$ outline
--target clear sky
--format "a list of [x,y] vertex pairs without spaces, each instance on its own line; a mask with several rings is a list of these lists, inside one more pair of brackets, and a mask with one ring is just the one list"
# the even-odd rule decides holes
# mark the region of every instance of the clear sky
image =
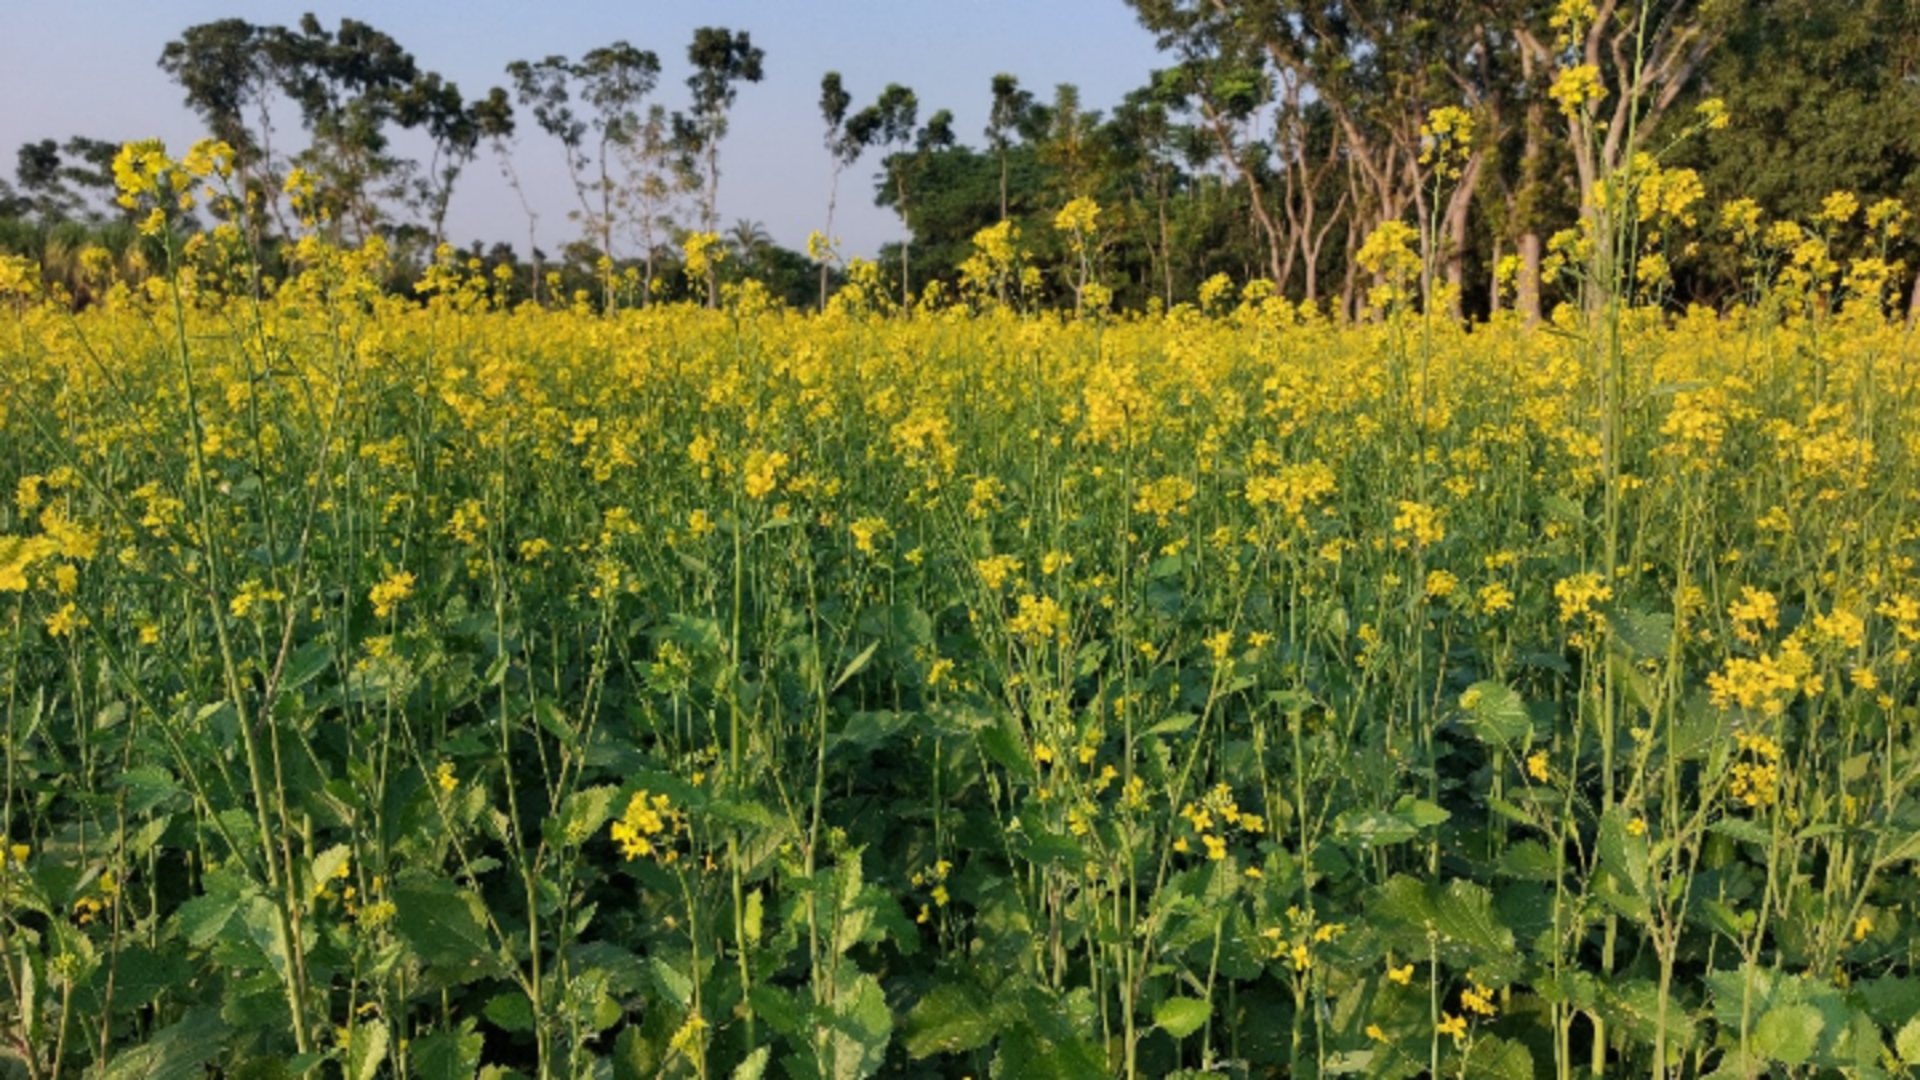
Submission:
[[[627,0],[623,3],[508,0],[415,0],[352,4],[169,0],[73,0],[58,3],[0,0],[0,174],[11,179],[14,151],[22,142],[80,134],[114,140],[158,136],[178,152],[202,133],[180,90],[155,66],[162,48],[188,26],[231,16],[262,24],[294,25],[309,10],[331,29],[344,17],[358,18],[393,36],[423,66],[457,82],[468,98],[506,82],[506,63],[558,53],[572,57],[622,38],[659,54],[665,69],[654,99],[674,109],[685,106],[686,48],[697,26],[712,25],[747,31],[766,54],[764,82],[741,89],[721,161],[720,220],[757,219],[783,244],[799,249],[824,216],[829,173],[817,104],[820,75],[839,69],[858,109],[892,81],[916,90],[923,119],[940,107],[952,109],[961,141],[982,147],[992,75],[1009,71],[1042,100],[1062,81],[1079,84],[1085,108],[1108,110],[1164,61],[1124,0]],[[491,155],[484,152],[462,178],[449,214],[449,236],[458,243],[524,239],[527,220]],[[574,230],[560,148],[523,116],[516,159],[540,218],[541,243],[550,249]],[[852,254],[870,254],[902,232],[892,212],[871,205],[878,154],[870,154],[844,176],[835,230]],[[300,132],[282,131],[279,145],[299,144]]]

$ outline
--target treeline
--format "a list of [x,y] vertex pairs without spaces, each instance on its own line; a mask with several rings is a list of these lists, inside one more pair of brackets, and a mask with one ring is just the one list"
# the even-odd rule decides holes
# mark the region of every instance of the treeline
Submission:
[[[469,98],[382,32],[349,18],[330,30],[308,15],[293,29],[230,19],[189,27],[159,58],[209,132],[235,148],[237,181],[260,210],[249,218],[265,262],[299,229],[280,193],[295,169],[315,187],[320,231],[344,244],[383,237],[402,278],[421,269],[446,238],[446,211],[461,177],[486,154],[521,198],[524,242],[471,245],[470,256],[508,270],[525,299],[609,295],[612,280],[638,281],[638,299],[716,296],[726,281],[752,278],[795,306],[824,303],[844,267],[831,240],[842,176],[869,161],[875,201],[899,214],[911,239],[881,253],[888,290],[907,302],[930,286],[952,291],[989,242],[1014,251],[1023,303],[1073,306],[1091,284],[1121,309],[1191,300],[1209,278],[1268,279],[1288,298],[1356,315],[1370,284],[1359,253],[1383,222],[1415,223],[1424,256],[1472,313],[1514,304],[1531,314],[1567,294],[1551,277],[1553,237],[1576,225],[1606,179],[1639,157],[1697,173],[1709,205],[1748,196],[1768,220],[1814,221],[1832,191],[1920,206],[1920,10],[1906,0],[1647,0],[1126,0],[1169,61],[1109,111],[1087,109],[1072,84],[1038,95],[1007,73],[981,87],[990,121],[969,146],[946,109],[926,111],[911,87],[890,83],[863,105],[835,72],[820,79],[821,158],[793,164],[830,180],[818,235],[805,254],[777,246],[757,222],[719,223],[720,155],[738,91],[761,80],[766,56],[745,32],[703,27],[687,48],[683,95],[666,103],[660,55],[620,40],[581,54],[510,63],[504,83]],[[0,184],[0,247],[39,257],[49,279],[84,285],[83,253],[132,273],[153,260],[112,202],[114,142],[81,136],[20,147],[14,185]],[[1666,250],[1665,299],[1719,303],[1737,294],[1755,259],[1704,210]],[[541,155],[565,163],[575,239],[550,254],[535,242],[546,207],[520,181],[522,167]],[[1436,170],[1434,116],[1461,117],[1449,133],[1458,160]],[[706,272],[689,282],[684,252],[696,236],[703,256]],[[1903,237],[1881,256],[1914,261]],[[277,130],[297,116],[299,139]]]

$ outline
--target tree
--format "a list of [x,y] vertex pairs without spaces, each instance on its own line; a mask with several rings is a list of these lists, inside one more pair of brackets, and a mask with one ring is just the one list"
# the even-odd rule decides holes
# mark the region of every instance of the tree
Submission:
[[[697,28],[687,54],[695,72],[686,79],[693,101],[687,114],[673,114],[674,137],[688,157],[699,163],[704,179],[701,201],[701,220],[703,232],[714,233],[717,221],[717,196],[720,173],[718,162],[719,145],[727,133],[730,111],[737,97],[738,82],[758,83],[763,77],[764,50],[752,45],[749,34],[716,27]],[[708,304],[718,305],[717,281],[711,271],[708,276]]]
[[22,144],[17,151],[15,176],[19,189],[17,196],[9,189],[8,195],[22,207],[21,214],[32,214],[47,222],[73,220],[96,223],[123,215],[113,203],[115,184],[111,166],[120,144],[76,135],[61,143],[49,138]]
[[1733,6],[1709,0],[1652,0],[1624,3],[1619,0],[1597,0],[1589,21],[1571,20],[1560,25],[1551,43],[1525,26],[1516,29],[1516,36],[1541,62],[1560,66],[1553,93],[1562,105],[1575,165],[1582,213],[1596,220],[1603,235],[1607,234],[1604,209],[1596,204],[1593,190],[1607,177],[1616,173],[1647,145],[1662,120],[1727,31]]
[[[577,217],[596,244],[601,259],[610,265],[614,261],[613,235],[622,184],[615,177],[615,162],[621,148],[632,141],[644,126],[638,111],[640,102],[655,88],[661,67],[657,55],[618,40],[611,45],[589,51],[576,63],[556,54],[537,62],[515,61],[506,68],[522,105],[529,109],[539,127],[562,144],[568,173],[580,205]],[[574,107],[576,101],[591,109],[584,115]]]
[[304,15],[296,32],[274,26],[263,31],[262,47],[282,92],[296,104],[313,142],[294,160],[322,181],[321,198],[331,217],[329,229],[337,234],[349,228],[355,242],[366,240],[387,222],[380,199],[402,187],[410,164],[391,153],[387,127],[398,122],[401,97],[422,74],[412,55],[387,34],[354,19],[342,19],[336,31],[327,31],[313,14]]
[[993,76],[991,83],[992,103],[985,135],[998,161],[1000,177],[1000,219],[1005,220],[1008,215],[1008,157],[1013,134],[1034,130],[1035,103],[1031,93],[1021,88],[1016,77],[1010,74],[1001,73]]
[[700,182],[673,139],[671,120],[664,106],[650,105],[646,115],[619,146],[628,178],[622,192],[622,209],[641,250],[645,290],[642,303],[651,303],[662,239],[673,234],[675,228],[673,206],[678,200],[697,189]]
[[1220,158],[1237,174],[1248,191],[1248,209],[1258,233],[1266,240],[1270,278],[1284,287],[1283,238],[1270,210],[1246,131],[1271,95],[1258,53],[1233,19],[1203,2],[1184,3],[1179,0],[1129,0],[1143,26],[1155,34],[1158,46],[1180,58],[1176,69],[1180,97],[1191,103],[1205,131],[1212,136]]
[[278,216],[279,181],[273,170],[271,106],[278,73],[275,66],[280,53],[268,47],[271,32],[237,17],[192,26],[164,47],[157,65],[185,91],[185,102],[206,124],[210,134],[233,148],[235,169],[241,189],[256,196]]
[[[901,243],[901,267],[903,306],[910,304],[910,252],[913,230],[908,185],[925,163],[925,152],[936,135],[930,137],[925,129],[920,131],[921,153],[907,153],[915,143],[919,101],[912,90],[899,84],[888,84],[863,122],[873,133],[875,141],[885,147],[895,148],[883,160],[883,170],[893,189],[893,207],[899,214],[909,236]],[[944,137],[950,146],[952,140],[951,131],[947,130]],[[950,125],[950,114],[941,113]]]
[[422,207],[430,224],[431,241],[435,248],[445,242],[445,217],[457,179],[477,155],[481,139],[502,140],[511,136],[514,126],[513,109],[503,88],[492,88],[487,97],[469,103],[463,102],[458,86],[429,71],[417,79],[399,96],[397,117],[403,126],[424,128],[434,151],[424,175],[414,178],[414,201]]
[[[844,168],[855,163],[874,138],[876,115],[869,109],[849,116],[852,97],[843,87],[840,73],[830,71],[823,77],[821,85],[820,110],[826,126],[825,145],[832,164],[829,196],[824,234],[829,245],[833,243],[833,226],[839,180]],[[827,259],[822,259],[819,268],[819,304],[823,311],[826,306],[830,267]]]

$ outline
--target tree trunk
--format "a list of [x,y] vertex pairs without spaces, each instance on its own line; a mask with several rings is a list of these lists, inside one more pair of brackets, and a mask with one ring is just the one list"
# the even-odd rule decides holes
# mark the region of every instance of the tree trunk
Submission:
[[1518,245],[1521,262],[1517,285],[1517,307],[1529,328],[1541,321],[1541,275],[1543,244],[1541,234],[1536,230],[1529,229],[1519,237]]

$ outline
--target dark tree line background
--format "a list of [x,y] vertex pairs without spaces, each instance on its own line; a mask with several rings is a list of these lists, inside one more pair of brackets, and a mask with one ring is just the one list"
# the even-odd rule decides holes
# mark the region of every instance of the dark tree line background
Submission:
[[[829,236],[844,173],[871,180],[874,200],[899,214],[912,239],[882,252],[879,262],[900,297],[955,278],[978,230],[1010,220],[1041,279],[1033,303],[1073,303],[1067,244],[1052,219],[1073,198],[1092,198],[1102,208],[1094,244],[1098,277],[1123,309],[1190,300],[1213,274],[1274,280],[1284,296],[1352,314],[1367,285],[1354,257],[1366,236],[1385,220],[1432,221],[1432,257],[1473,313],[1515,302],[1533,314],[1559,295],[1538,277],[1547,237],[1572,223],[1599,178],[1638,151],[1699,171],[1711,202],[1752,196],[1769,216],[1808,220],[1832,190],[1920,206],[1920,7],[1907,0],[1591,0],[1126,0],[1167,59],[1110,111],[1086,108],[1072,84],[1037,93],[1006,73],[981,86],[990,123],[970,141],[945,109],[926,111],[911,87],[892,83],[861,105],[835,72],[821,79],[823,155],[801,164],[832,180],[821,231]],[[778,245],[755,220],[718,221],[721,157],[736,94],[762,78],[766,57],[745,32],[703,27],[688,48],[681,106],[662,102],[660,55],[619,40],[585,53],[514,62],[503,85],[469,97],[380,30],[351,18],[330,29],[309,15],[293,28],[229,19],[188,27],[158,58],[209,132],[236,148],[237,182],[260,201],[253,239],[273,273],[280,240],[299,231],[279,190],[293,168],[314,177],[330,240],[388,242],[401,288],[446,238],[446,209],[467,170],[489,157],[521,197],[525,235],[465,249],[488,265],[506,265],[520,297],[542,300],[639,281],[636,297],[715,299],[722,284],[751,278],[796,307],[823,303],[841,268]],[[39,259],[46,277],[85,297],[89,248],[132,277],[156,260],[111,198],[114,142],[81,135],[20,146],[12,183],[0,179],[0,248]],[[1739,259],[1706,220],[1676,269],[1675,302],[1725,300],[1739,287]],[[1476,139],[1455,183],[1436,185],[1420,161],[1424,118],[1449,104],[1473,115]],[[568,207],[538,205],[520,181],[519,164],[545,154],[563,159],[575,198]],[[1565,116],[1547,92],[1559,70],[1591,63],[1606,93],[1587,114]],[[683,241],[694,230],[721,234],[726,255],[701,283],[679,273]],[[534,243],[541,215],[567,213],[575,239],[553,253]],[[1706,97],[1726,102],[1730,124],[1680,140]],[[1503,259],[1520,267],[1512,295],[1493,284]]]

